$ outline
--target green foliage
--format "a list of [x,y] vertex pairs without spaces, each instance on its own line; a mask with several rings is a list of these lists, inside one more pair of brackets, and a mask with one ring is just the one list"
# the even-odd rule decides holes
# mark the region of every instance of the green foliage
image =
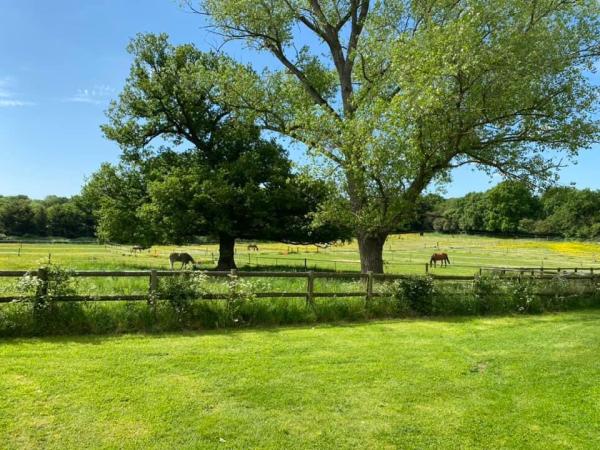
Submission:
[[477,310],[482,314],[487,314],[494,313],[502,309],[501,300],[502,297],[499,295],[501,280],[497,275],[493,275],[489,276],[479,276],[474,279],[473,284],[473,296],[477,304]]
[[[108,291],[85,290],[84,279],[72,276],[72,272],[54,264],[41,267],[47,277],[24,276],[13,285],[5,286],[1,295],[23,295],[26,299],[0,305],[0,336],[138,332],[142,331],[155,332],[174,330],[187,330],[363,320],[376,318],[418,316],[456,316],[510,314],[528,314],[600,306],[600,284],[586,280],[572,280],[560,277],[546,279],[501,277],[493,274],[478,277],[473,281],[446,281],[420,276],[407,277],[392,283],[375,284],[375,293],[384,294],[367,300],[363,297],[317,299],[310,306],[304,298],[262,298],[255,294],[266,292],[302,292],[305,288],[305,279],[275,279],[265,280],[230,276],[224,279],[208,277],[200,273],[177,273],[173,276],[161,277],[157,291],[151,295],[148,302],[62,302],[59,297],[80,294],[102,294],[123,292],[121,285]],[[365,286],[361,282],[340,284],[339,280],[324,280],[317,292],[333,292],[364,291]],[[147,292],[147,279],[137,289],[126,293]],[[209,299],[217,293],[222,299]]]
[[245,304],[250,303],[256,299],[255,290],[257,286],[249,280],[240,278],[234,274],[230,274],[227,283],[226,302],[227,320],[227,325],[234,326],[243,325],[245,321],[242,312]]
[[600,237],[600,191],[593,191],[588,189],[578,190],[574,188],[562,187],[555,187],[544,192],[541,198],[544,218],[536,224],[536,229],[542,232],[547,231],[571,238],[578,238],[591,239]]
[[[506,0],[485,0],[474,2],[413,2],[409,1],[303,2],[293,1],[203,0],[199,6],[225,40],[238,39],[260,51],[268,52],[281,63],[281,70],[257,72],[248,67],[228,67],[220,73],[227,87],[218,93],[237,113],[251,118],[262,128],[304,143],[316,157],[316,164],[339,185],[344,200],[327,204],[337,214],[344,209],[358,239],[376,241],[414,217],[417,197],[432,183],[448,183],[452,168],[469,164],[503,176],[545,182],[554,180],[558,152],[574,159],[580,149],[589,147],[598,140],[600,130],[594,113],[598,103],[597,89],[588,76],[598,60],[600,44],[600,7],[596,0],[571,2]],[[511,233],[520,222],[502,213],[483,218],[490,229]],[[479,223],[463,224],[464,228],[478,227]],[[363,258],[367,265],[379,258]],[[322,43],[302,47],[306,41]],[[364,245],[367,255],[375,250]]]
[[[412,276],[391,282],[387,289],[388,294],[401,305],[406,304],[415,314],[424,315],[430,315],[434,313],[435,296],[437,295],[433,281],[433,278],[426,276]],[[402,310],[401,306],[399,309]]]
[[70,238],[81,237],[92,237],[94,230],[94,223],[92,213],[81,197],[77,196],[68,198],[49,196],[42,200],[33,200],[25,196],[4,197],[0,196],[0,232],[6,235],[15,237],[26,236],[49,236]]
[[[229,254],[229,260],[220,269],[234,268],[231,246],[236,238],[284,240],[302,242],[326,242],[348,236],[344,228],[332,226],[313,226],[311,216],[333,189],[325,182],[295,173],[285,150],[274,142],[261,137],[260,130],[218,99],[224,87],[218,75],[237,65],[224,56],[201,52],[191,45],[174,46],[168,43],[167,35],[138,35],[128,48],[134,59],[129,77],[118,101],[112,103],[108,113],[109,123],[102,127],[106,136],[120,145],[123,151],[122,163],[117,167],[105,165],[91,179],[85,189],[86,195],[96,207],[100,237],[110,241],[146,243],[168,242],[183,243],[201,235],[221,239],[220,257]],[[157,151],[150,146],[159,138],[162,145]]]
[[437,213],[438,217],[434,223],[434,229],[441,231],[448,231],[485,232],[497,234],[506,234],[527,231],[523,229],[524,226],[530,229],[533,225],[522,221],[527,220],[535,221],[539,216],[540,210],[540,201],[526,184],[512,180],[508,180],[483,193],[470,193],[461,198],[453,199],[437,204]]
[[[57,314],[58,308],[56,302],[58,298],[77,294],[77,283],[72,275],[72,271],[63,268],[55,264],[44,264],[38,270],[38,275],[26,274],[18,280],[12,288],[9,285],[8,290],[14,291],[20,296],[19,302],[29,303],[31,310],[31,317],[29,321],[35,334],[53,334],[57,328],[61,330],[61,316]],[[79,305],[73,304],[62,305],[62,310],[80,310]]]
[[207,277],[201,274],[183,274],[170,277],[164,277],[160,280],[158,292],[155,293],[156,299],[152,299],[155,303],[157,298],[162,298],[167,300],[173,309],[179,321],[183,322],[185,317],[189,314],[192,300],[197,300],[207,293],[206,285]]
[[600,297],[596,291],[583,283],[579,283],[559,277],[544,281],[526,278],[504,278],[494,274],[477,277],[473,283],[473,296],[476,302],[477,314],[500,314],[509,313],[532,314],[550,311],[562,310],[568,308],[578,307],[583,299],[587,299],[593,303],[599,301]]
[[[18,293],[33,301],[45,302],[56,297],[71,295],[76,293],[77,286],[76,279],[72,276],[73,271],[51,263],[44,263],[38,269],[38,275],[26,274],[18,280],[15,287]],[[44,279],[40,276],[41,271],[45,274]],[[40,296],[40,292],[45,293]]]
[[572,187],[553,187],[545,190],[537,197],[525,183],[513,181],[506,181],[483,193],[471,193],[461,198],[445,200],[432,205],[426,213],[435,217],[431,226],[437,231],[452,232],[462,231],[475,233],[482,232],[497,234],[509,234],[522,233],[545,236],[554,235],[568,238],[593,239],[600,236],[600,191],[593,191],[588,189],[578,190]]
[[511,180],[499,184],[485,193],[483,209],[485,215],[484,220],[484,230],[489,232],[504,233],[514,233],[518,231],[520,223],[523,218],[529,218],[534,219],[538,216],[539,208],[539,199],[533,195],[530,188],[523,183]]

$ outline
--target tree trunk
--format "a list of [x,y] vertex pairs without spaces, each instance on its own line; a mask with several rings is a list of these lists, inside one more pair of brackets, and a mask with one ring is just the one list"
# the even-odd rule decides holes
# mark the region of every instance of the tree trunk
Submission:
[[361,272],[366,273],[370,271],[374,273],[384,273],[383,260],[383,249],[385,241],[387,237],[387,233],[379,233],[375,234],[359,234],[358,241],[361,265]]
[[224,271],[227,270],[235,269],[237,268],[235,263],[234,256],[235,238],[231,236],[227,235],[219,235],[219,257],[218,264],[216,270]]

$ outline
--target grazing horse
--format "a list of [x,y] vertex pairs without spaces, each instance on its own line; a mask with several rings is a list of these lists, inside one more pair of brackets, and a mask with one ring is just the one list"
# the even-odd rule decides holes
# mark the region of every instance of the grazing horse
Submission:
[[430,266],[433,262],[434,267],[437,267],[437,261],[441,261],[441,266],[445,266],[450,263],[449,258],[447,253],[435,253],[431,256],[430,261]]
[[253,250],[251,251],[259,251],[259,249],[257,245],[255,244],[250,244],[247,246],[247,250],[249,251]]
[[171,253],[169,256],[170,265],[172,271],[174,268],[174,263],[176,262],[180,262],[182,263],[181,268],[182,269],[186,266],[191,263],[194,266],[195,262],[191,255],[187,253]]
[[131,253],[136,253],[141,252],[148,249],[149,247],[144,246],[140,245],[134,245],[131,249]]

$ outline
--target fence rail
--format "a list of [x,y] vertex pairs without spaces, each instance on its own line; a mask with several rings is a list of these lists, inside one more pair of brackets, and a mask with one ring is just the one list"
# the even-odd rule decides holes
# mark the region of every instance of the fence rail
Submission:
[[[385,294],[373,291],[374,281],[390,281],[409,278],[411,275],[346,272],[320,272],[306,271],[302,272],[254,271],[189,271],[151,270],[117,271],[74,271],[70,272],[72,276],[93,278],[98,277],[147,277],[149,281],[147,294],[107,295],[77,295],[52,297],[56,301],[147,301],[157,293],[159,278],[200,274],[212,277],[280,278],[303,278],[307,280],[305,292],[257,292],[253,294],[258,298],[304,298],[310,303],[316,298],[353,297],[363,297],[368,300],[374,297],[380,297]],[[364,280],[364,290],[349,292],[316,292],[314,286],[315,279],[341,279]],[[558,274],[538,268],[494,268],[504,275],[513,278],[553,279]],[[584,273],[580,268],[570,273],[564,274],[560,271],[561,278],[571,280],[591,281],[600,280],[600,273],[588,268],[589,273]],[[8,270],[0,271],[0,278],[21,277],[27,275],[37,277],[47,282],[44,269],[30,271]],[[432,279],[443,282],[462,281],[473,281],[478,276],[474,275],[444,275],[428,274]],[[230,298],[227,293],[207,293],[198,298],[205,300],[216,300]],[[0,298],[0,303],[8,303],[29,298],[20,296],[5,296]]]
[[521,275],[547,275],[552,276],[552,274],[556,274],[577,275],[578,277],[587,274],[591,275],[600,274],[600,267],[481,267],[479,272],[486,271],[502,275],[509,273],[517,273]]

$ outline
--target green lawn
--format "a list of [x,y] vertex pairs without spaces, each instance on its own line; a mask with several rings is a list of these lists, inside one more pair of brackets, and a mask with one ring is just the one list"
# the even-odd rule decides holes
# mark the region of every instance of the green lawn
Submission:
[[600,436],[600,312],[594,311],[537,316],[478,319],[386,321],[355,325],[305,327],[192,334],[0,340],[0,448],[427,448],[597,448]]

